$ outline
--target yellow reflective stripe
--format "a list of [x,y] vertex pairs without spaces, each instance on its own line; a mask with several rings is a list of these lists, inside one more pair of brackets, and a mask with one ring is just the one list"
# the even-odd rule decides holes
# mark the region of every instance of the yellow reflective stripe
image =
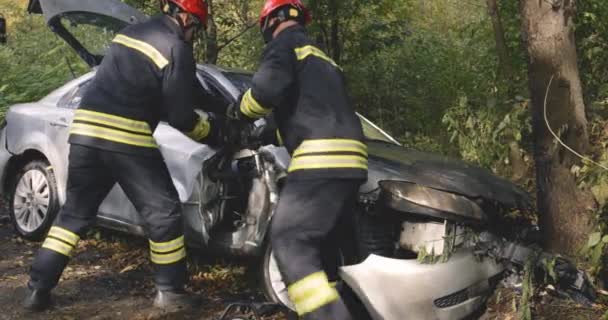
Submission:
[[70,257],[73,249],[73,247],[59,240],[48,237],[47,237],[44,242],[42,246],[44,248],[46,248],[54,251],[64,255]]
[[358,153],[366,157],[367,157],[367,146],[361,142],[356,140],[344,139],[321,139],[317,140],[307,140],[302,143],[294,152],[293,157],[309,153],[338,152],[351,152]]
[[76,109],[74,120],[79,120],[97,123],[114,127],[135,132],[146,134],[152,134],[149,124],[143,121],[134,120],[109,114],[102,113],[83,109]]
[[289,296],[296,308],[298,315],[301,316],[314,311],[322,307],[339,299],[339,295],[336,289],[331,286],[324,271],[320,271],[312,274],[296,282],[288,287],[288,292]]
[[163,69],[169,62],[158,50],[151,45],[145,42],[138,40],[132,38],[121,34],[118,34],[113,40],[113,42],[121,44],[125,46],[136,50],[142,53],[152,60],[160,69]]
[[149,241],[150,245],[150,249],[158,253],[164,253],[173,251],[178,249],[184,247],[184,236],[181,236],[173,240],[166,242],[157,242]]
[[119,143],[142,147],[155,148],[157,147],[155,140],[152,136],[144,136],[111,129],[97,126],[79,123],[73,123],[70,132],[72,134],[83,135],[106,140]]
[[328,156],[322,155],[320,156],[303,156],[292,159],[289,167],[288,172],[292,172],[297,170],[310,169],[337,169],[342,168],[347,169],[352,168],[368,170],[368,159],[360,156],[334,155]]
[[243,96],[240,107],[241,112],[250,118],[254,119],[262,117],[270,113],[273,110],[262,107],[253,97],[251,89],[249,89]]
[[201,117],[200,116],[193,130],[184,134],[195,141],[200,141],[208,136],[211,129],[211,126],[208,120]]
[[160,254],[153,252],[150,253],[151,257],[151,261],[156,264],[171,264],[179,261],[185,258],[186,256],[186,251],[183,247],[179,250],[168,254]]
[[277,129],[276,132],[277,141],[280,146],[284,145],[284,141],[283,140],[279,129]]
[[357,140],[347,139],[316,139],[312,140],[304,140],[301,145],[307,147],[321,147],[352,146],[361,148],[367,151],[367,146],[362,142]]
[[341,69],[341,68],[334,60],[329,57],[321,50],[311,45],[308,45],[303,47],[294,49],[298,60],[303,60],[307,58],[308,56],[312,55],[317,57],[328,62],[334,66],[335,67]]
[[72,232],[66,229],[57,226],[53,226],[49,231],[48,235],[62,240],[72,245],[72,246],[76,246],[80,238],[79,236]]

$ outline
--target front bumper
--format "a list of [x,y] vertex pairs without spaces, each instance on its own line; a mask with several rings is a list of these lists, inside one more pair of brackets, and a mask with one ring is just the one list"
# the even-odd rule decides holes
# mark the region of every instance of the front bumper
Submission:
[[402,260],[371,255],[362,263],[357,265],[342,267],[340,271],[341,277],[354,291],[365,305],[373,319],[378,320],[435,320],[456,320],[461,319],[473,313],[481,307],[491,292],[492,287],[500,278],[505,266],[489,258],[485,258],[481,260],[473,255],[472,251],[463,249],[455,253],[446,263],[430,264],[422,264],[414,260]]

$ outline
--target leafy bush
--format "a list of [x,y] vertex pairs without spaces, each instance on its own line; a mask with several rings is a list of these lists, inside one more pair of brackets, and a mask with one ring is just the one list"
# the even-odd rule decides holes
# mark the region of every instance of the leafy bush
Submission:
[[17,103],[34,101],[44,96],[70,79],[87,71],[88,69],[65,43],[51,33],[40,16],[26,14],[23,6],[15,6],[5,0],[0,5],[0,9],[5,15],[10,23],[8,33],[8,43],[0,46],[0,99],[0,112],[4,113],[8,106]]

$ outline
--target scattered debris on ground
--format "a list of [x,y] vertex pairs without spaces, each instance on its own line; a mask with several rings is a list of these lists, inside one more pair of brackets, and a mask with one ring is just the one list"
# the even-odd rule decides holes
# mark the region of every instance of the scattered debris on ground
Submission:
[[[154,291],[151,266],[148,261],[145,239],[103,230],[96,230],[80,242],[74,258],[66,269],[59,286],[54,292],[55,306],[52,310],[41,313],[25,313],[20,304],[23,297],[29,267],[40,243],[30,242],[17,237],[8,219],[0,215],[0,303],[3,307],[0,319],[66,320],[87,319],[101,320],[106,319],[164,320],[169,319],[219,319],[226,306],[236,302],[263,302],[263,297],[258,289],[251,272],[252,264],[245,261],[225,261],[219,258],[210,258],[203,254],[190,253],[189,264],[191,280],[188,290],[200,296],[203,302],[200,309],[168,314],[159,312],[150,306]],[[489,299],[485,313],[478,319],[485,320],[522,320],[522,304],[527,303],[530,307],[532,318],[542,320],[605,320],[607,297],[601,294],[597,305],[584,306],[568,300],[558,298],[549,290],[542,290],[526,302],[522,297],[523,288],[501,288]],[[268,320],[287,319],[281,312],[262,318]]]
[[[151,267],[148,261],[146,240],[107,231],[95,231],[88,237],[79,243],[78,249],[69,265],[66,269],[58,287],[54,292],[55,307],[49,311],[41,313],[28,313],[23,311],[20,304],[24,294],[24,287],[27,281],[29,267],[40,243],[30,242],[17,237],[9,220],[3,217],[0,221],[0,303],[3,307],[0,319],[43,319],[56,320],[97,319],[126,319],[149,320],[176,319],[219,319],[226,307],[233,302],[250,301],[263,302],[262,295],[257,289],[252,276],[247,272],[248,266],[246,262],[223,261],[215,258],[208,258],[194,254],[189,260],[191,280],[188,290],[200,296],[202,303],[200,310],[191,310],[183,311],[178,314],[164,314],[151,307],[154,290]],[[262,318],[268,320],[286,319],[282,312]]]

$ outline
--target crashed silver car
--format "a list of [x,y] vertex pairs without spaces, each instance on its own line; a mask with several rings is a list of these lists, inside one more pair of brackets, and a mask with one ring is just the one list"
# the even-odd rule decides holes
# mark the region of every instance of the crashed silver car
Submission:
[[[370,121],[360,116],[369,149],[369,180],[361,187],[357,209],[335,231],[323,249],[323,261],[331,279],[344,284],[354,313],[363,319],[460,319],[470,315],[482,306],[510,262],[521,263],[534,252],[517,242],[504,241],[501,228],[491,228],[501,223],[501,213],[513,209],[524,209],[530,207],[530,198],[523,190],[483,169],[435,155],[406,149]],[[99,63],[103,58],[104,43],[109,43],[115,32],[128,25],[146,20],[147,16],[117,0],[30,0],[28,11],[43,14],[51,30],[65,40],[93,70],[67,83],[38,101],[11,106],[0,130],[0,168],[2,192],[9,198],[10,214],[16,231],[27,239],[42,239],[65,198],[68,158],[68,131],[76,108]],[[211,250],[227,255],[261,258],[260,274],[262,290],[268,299],[293,309],[267,239],[268,230],[290,159],[285,149],[272,146],[242,146],[236,149],[216,150],[193,141],[165,123],[161,123],[154,134],[183,204],[186,238],[191,250]],[[228,105],[235,102],[251,81],[251,74],[210,65],[199,65],[197,71],[200,89]],[[143,236],[147,233],[143,221],[119,186],[115,186],[99,208],[98,224],[103,227]]]

